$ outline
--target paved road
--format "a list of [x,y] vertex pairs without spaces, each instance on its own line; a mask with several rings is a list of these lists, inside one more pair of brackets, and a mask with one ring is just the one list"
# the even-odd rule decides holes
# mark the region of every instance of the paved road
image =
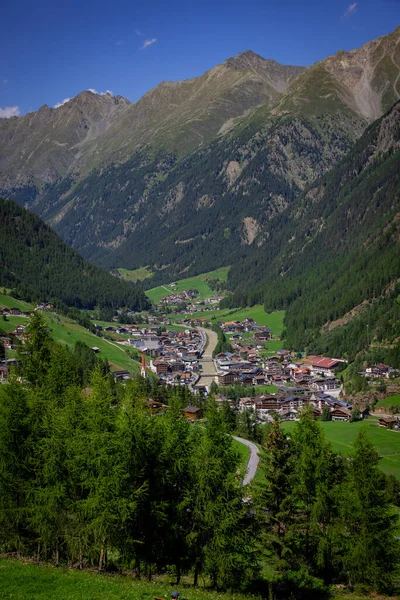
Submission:
[[201,374],[196,386],[207,386],[209,390],[209,388],[211,385],[212,381],[215,381],[216,369],[212,357],[212,353],[218,342],[218,336],[215,332],[210,329],[198,328],[202,333],[203,331],[207,338],[207,344],[204,351],[203,355],[200,361],[202,368]]
[[247,466],[245,475],[242,482],[242,486],[248,485],[254,478],[256,474],[259,462],[258,448],[255,444],[245,439],[239,437],[233,436],[235,440],[247,446],[250,450],[250,455]]

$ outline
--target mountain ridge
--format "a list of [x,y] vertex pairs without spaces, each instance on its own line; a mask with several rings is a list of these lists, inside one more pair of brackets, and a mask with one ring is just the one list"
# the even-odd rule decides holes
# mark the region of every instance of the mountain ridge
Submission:
[[[383,113],[391,92],[396,96],[400,71],[397,67],[397,54],[400,48],[398,28],[393,32],[346,54],[342,51],[307,68],[281,65],[272,59],[265,59],[249,50],[228,59],[200,76],[180,82],[162,82],[135,103],[107,96],[96,97],[87,92],[57,109],[42,108],[33,118],[43,121],[55,115],[71,116],[72,128],[63,123],[69,138],[52,136],[44,129],[34,140],[43,143],[33,154],[39,169],[38,176],[21,166],[20,154],[27,155],[28,150],[15,142],[11,155],[16,157],[10,172],[0,154],[0,192],[34,210],[54,226],[59,234],[87,258],[109,268],[122,266],[132,268],[151,263],[154,270],[163,267],[162,277],[173,277],[201,270],[207,254],[211,262],[207,270],[237,259],[263,240],[253,233],[263,231],[266,222],[285,209],[304,189],[338,162],[359,138],[375,112]],[[0,138],[5,156],[11,141],[3,132],[12,126],[0,123]],[[362,84],[370,90],[367,108],[358,106]],[[88,105],[93,102],[99,104],[92,115]]]

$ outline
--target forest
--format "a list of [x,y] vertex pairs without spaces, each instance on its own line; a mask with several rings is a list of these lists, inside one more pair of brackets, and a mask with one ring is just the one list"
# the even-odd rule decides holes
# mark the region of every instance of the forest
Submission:
[[90,264],[64,242],[42,221],[35,215],[12,202],[0,198],[0,262],[2,266],[0,277],[0,285],[9,288],[13,288],[13,294],[28,301],[44,301],[53,302],[77,309],[92,309],[96,306],[111,309],[126,307],[132,310],[142,310],[148,308],[150,304],[143,291],[133,284],[114,277],[107,272]]
[[[400,104],[398,102],[385,116],[369,127],[356,145],[336,167],[310,187],[285,211],[273,219],[267,232],[268,244],[254,251],[252,256],[233,266],[228,275],[228,287],[234,290],[234,294],[223,302],[223,306],[239,306],[263,303],[267,311],[284,308],[286,312],[287,345],[294,349],[328,353],[352,358],[367,346],[367,324],[369,324],[369,340],[392,343],[399,335],[398,304],[400,267],[400,254],[399,241],[400,153],[398,149]],[[326,325],[340,318],[357,306],[362,308],[356,319],[348,325],[339,327],[326,335]],[[379,149],[380,140],[386,135],[387,144],[384,152]]]
[[[355,590],[394,591],[399,567],[398,517],[392,505],[400,505],[399,483],[379,470],[379,456],[365,433],[361,432],[354,443],[354,455],[344,457],[332,451],[318,423],[305,411],[290,437],[283,431],[278,420],[264,429],[260,451],[262,477],[248,489],[243,488],[240,458],[228,433],[229,410],[207,399],[205,422],[192,424],[183,417],[183,408],[196,400],[187,389],[160,386],[156,381],[137,377],[124,384],[114,382],[107,365],[81,343],[73,352],[52,341],[41,315],[35,313],[29,322],[27,342],[18,349],[17,366],[7,385],[0,385],[0,551],[80,569],[90,567],[103,571],[129,569],[133,576],[151,579],[155,574],[173,572],[177,582],[188,576],[195,586],[202,580],[215,589],[238,589],[272,598],[328,598],[331,584],[344,584]],[[154,415],[149,399],[161,401],[167,408]]]

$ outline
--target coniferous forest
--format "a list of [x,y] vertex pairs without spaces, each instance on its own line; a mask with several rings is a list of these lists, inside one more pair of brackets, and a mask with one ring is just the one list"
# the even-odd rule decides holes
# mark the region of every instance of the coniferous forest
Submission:
[[[217,589],[238,589],[278,598],[319,598],[328,595],[330,583],[343,584],[362,589],[393,592],[399,565],[398,519],[392,505],[400,505],[399,484],[384,474],[378,468],[378,454],[364,433],[358,435],[351,458],[332,452],[319,425],[305,412],[289,437],[276,420],[264,429],[261,456],[262,477],[248,489],[242,487],[243,465],[228,433],[227,410],[218,408],[212,398],[206,402],[206,421],[201,424],[191,424],[183,417],[183,408],[194,400],[186,389],[161,387],[156,381],[137,378],[123,384],[114,382],[107,365],[81,343],[72,351],[52,341],[41,315],[34,313],[28,327],[28,341],[18,349],[18,364],[7,385],[0,386],[0,550],[76,568],[127,569],[136,577],[148,577],[172,570],[178,582],[184,574],[196,585],[201,578]],[[150,399],[164,403],[165,411],[152,414]]]
[[29,301],[58,301],[70,307],[81,309],[92,309],[96,306],[114,309],[124,307],[134,310],[142,310],[148,308],[150,304],[143,291],[133,284],[116,278],[105,271],[87,262],[74,250],[61,240],[54,231],[34,214],[9,201],[0,198],[0,263],[2,267],[0,275],[0,285],[14,289],[14,294]]

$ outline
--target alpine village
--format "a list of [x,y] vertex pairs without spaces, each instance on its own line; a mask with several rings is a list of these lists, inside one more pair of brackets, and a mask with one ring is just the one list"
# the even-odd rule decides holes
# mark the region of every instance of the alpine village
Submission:
[[[288,66],[246,50],[195,77],[159,83],[135,102],[109,92],[83,91],[59,104],[0,118],[0,599],[244,600],[397,599],[400,593],[400,35],[399,27],[355,49],[339,51],[307,66]],[[136,31],[144,49],[156,41]]]

